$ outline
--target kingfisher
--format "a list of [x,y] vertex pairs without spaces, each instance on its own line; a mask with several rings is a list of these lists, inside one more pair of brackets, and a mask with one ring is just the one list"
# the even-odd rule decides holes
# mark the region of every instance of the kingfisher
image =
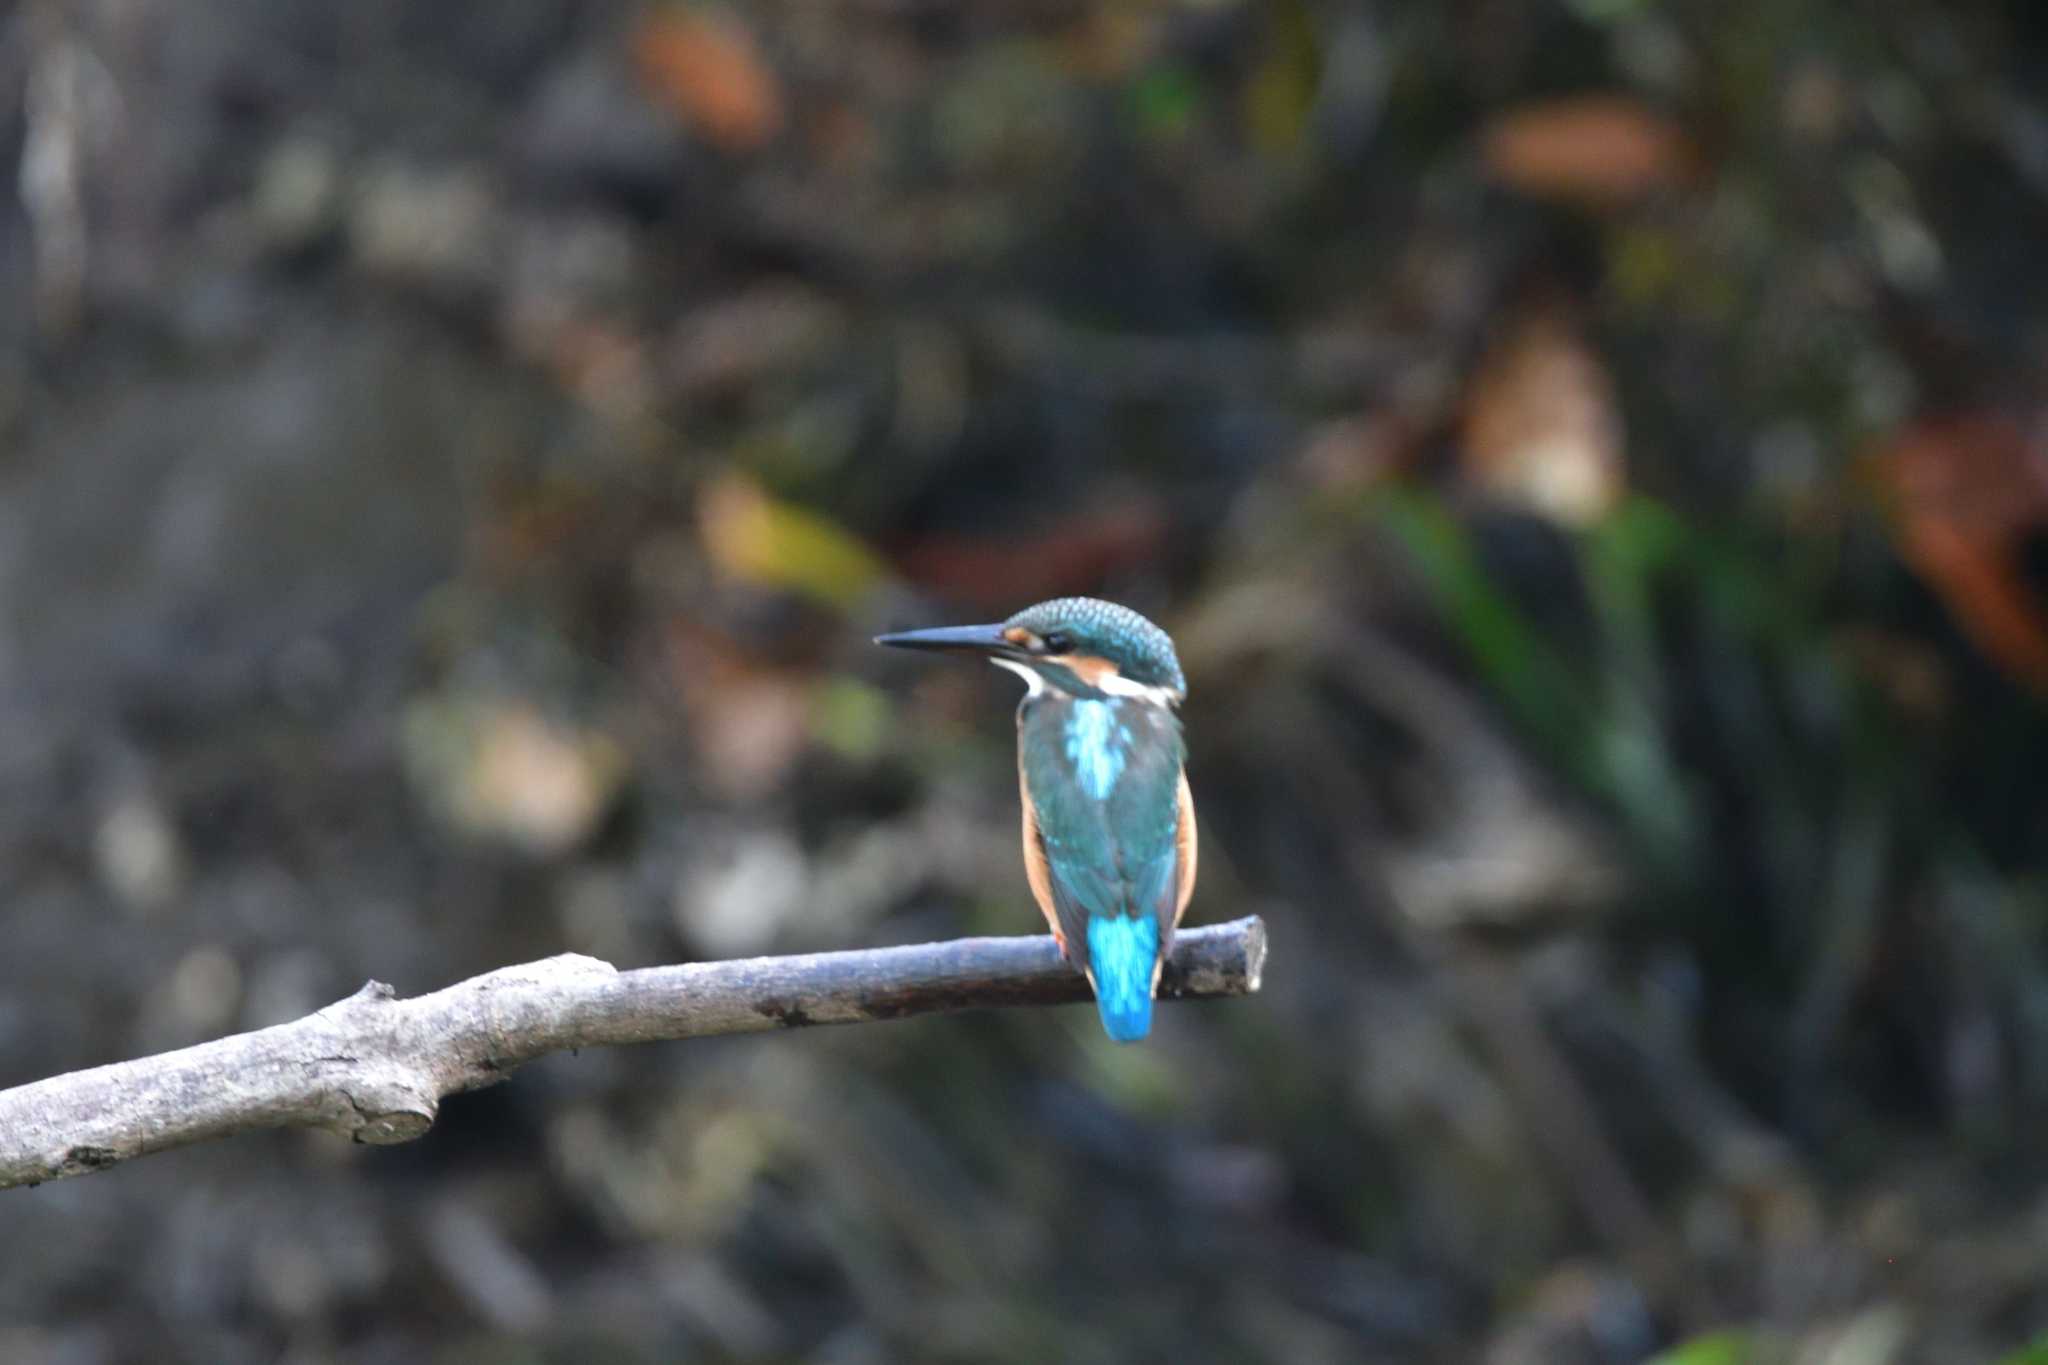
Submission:
[[1017,710],[1023,853],[1028,884],[1065,958],[1087,978],[1110,1039],[1131,1043],[1147,1036],[1161,967],[1195,884],[1197,837],[1178,707],[1187,689],[1172,641],[1160,627],[1130,608],[1096,598],[1066,597],[1033,605],[998,624],[907,631],[876,637],[876,643],[893,647],[973,652],[1022,677],[1028,688]]

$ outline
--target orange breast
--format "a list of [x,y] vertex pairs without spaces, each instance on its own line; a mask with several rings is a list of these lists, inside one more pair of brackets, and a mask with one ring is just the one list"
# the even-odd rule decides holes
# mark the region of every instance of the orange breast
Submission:
[[1176,926],[1184,914],[1195,886],[1198,860],[1198,842],[1194,808],[1189,782],[1184,770],[1180,778],[1176,842],[1178,890],[1174,919]]
[[1022,814],[1022,836],[1025,867],[1030,889],[1065,956],[1072,957],[1060,925],[1054,902],[1049,865],[1043,847],[1029,784],[1020,763],[1019,774]]

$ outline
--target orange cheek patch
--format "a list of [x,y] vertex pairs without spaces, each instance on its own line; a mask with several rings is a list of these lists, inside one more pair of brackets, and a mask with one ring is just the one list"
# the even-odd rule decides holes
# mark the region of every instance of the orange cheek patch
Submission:
[[1113,663],[1098,656],[1071,654],[1059,656],[1049,656],[1047,661],[1064,666],[1088,686],[1099,689],[1105,679],[1119,676],[1119,671]]
[[1012,627],[1003,632],[1003,638],[1013,645],[1025,648],[1030,648],[1034,638],[1029,631],[1021,627]]

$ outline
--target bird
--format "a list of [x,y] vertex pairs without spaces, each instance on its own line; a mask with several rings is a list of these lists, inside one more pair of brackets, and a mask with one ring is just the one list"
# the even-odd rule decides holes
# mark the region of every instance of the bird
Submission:
[[1120,1043],[1147,1037],[1160,973],[1196,881],[1198,845],[1182,727],[1177,711],[1187,687],[1171,638],[1160,626],[1125,606],[1095,598],[1067,597],[1034,604],[1000,623],[903,631],[875,637],[880,646],[975,653],[1022,677],[1027,689],[1016,711],[1024,862],[1028,885],[1066,960],[1088,979],[1106,1035]]

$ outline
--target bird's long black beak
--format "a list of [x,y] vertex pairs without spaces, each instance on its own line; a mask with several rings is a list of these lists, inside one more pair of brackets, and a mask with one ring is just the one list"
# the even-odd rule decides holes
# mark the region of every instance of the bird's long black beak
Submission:
[[875,637],[875,644],[910,649],[972,652],[995,655],[1011,655],[1019,651],[1004,635],[1004,625],[998,624],[934,628],[886,634]]

